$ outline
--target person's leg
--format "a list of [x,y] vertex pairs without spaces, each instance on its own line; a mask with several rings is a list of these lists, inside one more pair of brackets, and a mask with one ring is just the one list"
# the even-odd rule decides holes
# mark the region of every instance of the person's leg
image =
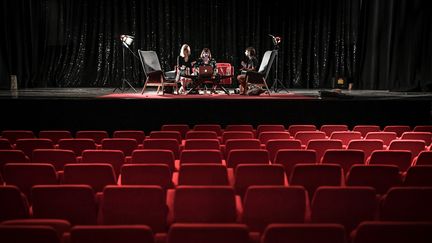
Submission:
[[239,83],[240,94],[246,94],[247,90],[246,80],[246,76],[244,75],[239,75],[238,74],[237,79]]

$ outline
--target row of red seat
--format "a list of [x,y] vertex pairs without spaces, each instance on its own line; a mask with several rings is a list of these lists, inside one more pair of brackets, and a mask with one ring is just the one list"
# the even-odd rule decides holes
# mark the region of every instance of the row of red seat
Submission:
[[302,186],[250,186],[242,202],[232,187],[224,186],[181,186],[167,194],[160,186],[105,186],[103,193],[96,196],[91,188],[85,185],[41,185],[33,187],[30,199],[31,211],[26,203],[26,197],[22,195],[16,186],[0,186],[0,194],[2,198],[0,210],[2,216],[1,221],[26,218],[55,219],[65,219],[73,225],[121,225],[144,224],[150,226],[154,232],[166,232],[172,223],[244,223],[254,232],[262,232],[269,223],[335,223],[343,225],[348,233],[355,229],[360,222],[373,220],[384,221],[400,221],[417,222],[432,221],[432,187],[393,187],[380,200],[376,196],[376,191],[370,187],[337,187],[325,186],[319,187],[309,204],[308,195]]
[[50,220],[51,221],[18,221],[10,222],[6,225],[0,225],[0,242],[28,243],[38,242],[51,243],[69,242],[74,243],[93,243],[97,242],[110,243],[124,242],[129,243],[153,243],[157,242],[180,243],[198,242],[203,243],[249,243],[253,242],[268,243],[280,243],[284,242],[307,243],[315,242],[328,243],[344,243],[348,242],[359,243],[380,243],[384,242],[393,243],[424,243],[432,241],[432,223],[392,222],[364,222],[359,225],[353,235],[347,239],[345,230],[342,225],[334,224],[272,224],[268,226],[260,239],[254,240],[251,236],[246,225],[240,224],[188,224],[176,223],[171,226],[168,234],[154,236],[152,230],[146,225],[124,226],[80,226],[70,227],[67,222]]

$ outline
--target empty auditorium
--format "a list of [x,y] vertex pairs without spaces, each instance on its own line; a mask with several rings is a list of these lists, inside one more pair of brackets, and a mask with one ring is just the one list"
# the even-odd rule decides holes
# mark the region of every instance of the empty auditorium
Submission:
[[427,0],[60,0],[1,0],[0,8],[0,243],[428,243],[432,242],[432,13]]

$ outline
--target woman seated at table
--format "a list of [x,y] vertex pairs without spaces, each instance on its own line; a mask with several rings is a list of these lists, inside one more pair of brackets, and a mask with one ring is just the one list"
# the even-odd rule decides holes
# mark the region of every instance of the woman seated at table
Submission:
[[[215,59],[212,58],[211,52],[209,48],[205,48],[202,50],[199,60],[198,58],[194,66],[195,73],[196,72],[198,72],[200,66],[211,66],[213,70],[213,73],[216,73],[217,68]],[[215,89],[216,85],[217,84],[213,84],[212,91],[216,93]]]
[[190,55],[191,55],[190,46],[186,44],[183,44],[180,50],[180,54],[177,58],[176,69],[177,67],[177,79],[181,84],[180,93],[184,93],[186,92],[187,86],[191,81],[191,79],[183,77],[181,76],[184,75],[188,75],[191,73],[192,67],[195,63],[192,59]]

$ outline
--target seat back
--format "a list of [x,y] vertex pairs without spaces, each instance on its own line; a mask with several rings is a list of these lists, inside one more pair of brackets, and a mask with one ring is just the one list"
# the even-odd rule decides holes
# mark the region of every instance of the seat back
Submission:
[[269,50],[264,53],[258,72],[263,74],[264,75],[264,79],[267,80],[269,72],[270,72],[272,66],[277,54],[277,50],[273,50],[271,51]]
[[382,150],[384,145],[382,140],[367,140],[357,139],[355,140],[351,140],[348,145],[347,148],[347,149],[351,149],[362,150],[364,153],[365,157],[365,161],[367,160],[373,151],[378,150]]
[[270,139],[272,140],[268,140],[266,144],[266,149],[268,150],[270,158],[270,159],[274,163],[277,152],[282,149],[301,149],[301,143],[299,140],[291,139],[274,139],[276,140]]
[[19,188],[15,186],[11,185],[0,186],[0,222],[2,221],[14,219],[23,219],[29,217],[29,208],[27,198],[21,193]]
[[432,221],[432,188],[424,187],[394,187],[389,190],[387,194],[383,199],[380,210],[380,221]]
[[58,149],[37,149],[33,151],[32,162],[37,163],[49,163],[53,165],[57,171],[59,171],[63,170],[64,166],[64,165],[78,162],[75,154],[74,151],[70,150]]
[[59,149],[72,150],[75,154],[77,156],[81,156],[83,151],[89,149],[96,149],[96,144],[94,140],[93,139],[85,138],[76,138],[74,139],[63,139],[59,140]]
[[148,75],[148,73],[156,71],[162,71],[162,69],[156,52],[154,51],[148,51],[138,50],[138,52],[143,69],[147,77]]
[[342,170],[340,166],[335,164],[324,164],[320,165],[306,164],[298,164],[294,166],[289,182],[290,185],[297,185],[302,186],[308,191],[309,198],[313,198],[315,191],[321,186],[342,186]]
[[324,132],[318,131],[298,131],[295,136],[295,139],[300,140],[302,144],[302,145],[306,146],[310,140],[317,139],[326,139],[326,135]]
[[32,242],[33,243],[61,243],[60,239],[55,229],[49,226],[33,225],[0,225],[0,242],[26,243]]
[[285,128],[284,125],[278,124],[262,124],[257,126],[257,130],[256,131],[257,137],[259,137],[260,133],[265,132],[285,132]]
[[194,125],[193,130],[196,131],[211,131],[216,132],[217,136],[222,136],[222,130],[221,125],[217,124],[196,124],[198,125]]
[[222,242],[227,243],[250,243],[249,235],[249,231],[246,225],[240,224],[233,224],[229,223],[219,224],[208,224],[198,223],[200,224],[190,223],[185,224],[179,223],[174,223],[170,228],[168,235],[167,243],[188,243],[195,242],[218,243]]
[[180,133],[181,132],[175,131],[154,131],[150,132],[149,138],[154,139],[176,139],[180,145],[182,142],[182,137]]
[[185,164],[180,167],[178,178],[178,185],[229,185],[228,179],[227,170],[225,166],[220,164]]
[[102,149],[105,150],[120,150],[123,152],[124,156],[131,156],[132,152],[136,149],[137,149],[138,144],[135,138],[107,138],[102,140]]
[[170,168],[171,172],[175,172],[175,159],[174,154],[171,150],[155,149],[144,149],[142,150],[135,150],[132,154],[131,163],[136,164],[142,163],[149,164],[166,164]]
[[406,186],[417,186],[432,187],[432,165],[417,165],[409,168],[405,176],[403,185]]
[[116,243],[120,242],[125,243],[154,243],[154,238],[153,233],[150,227],[143,225],[114,226],[112,225],[106,225],[102,226],[76,226],[71,230],[70,235],[70,243],[93,243],[97,242],[112,243]]
[[101,206],[102,222],[106,225],[126,225],[141,224],[150,226],[154,232],[159,232],[166,231],[166,226],[167,211],[165,191],[160,186],[124,186],[120,187],[116,186],[109,186],[104,189],[103,201]]
[[93,188],[94,192],[102,192],[105,186],[110,185],[115,185],[117,181],[113,168],[110,164],[104,163],[82,163],[78,164],[67,164],[64,168],[64,172],[62,180],[62,184],[81,184],[88,185]]
[[52,141],[50,139],[28,138],[26,139],[20,139],[16,140],[16,143],[15,148],[22,151],[32,160],[32,155],[34,150],[37,149],[54,149],[54,145]]
[[293,169],[296,164],[315,164],[316,162],[316,154],[315,150],[292,149],[282,149],[277,152],[277,153],[275,157],[274,164],[282,164],[284,167],[287,178],[290,178]]
[[9,140],[10,144],[15,144],[16,140],[21,139],[31,138],[35,138],[33,131],[27,130],[5,130],[1,132],[1,137]]
[[244,131],[249,132],[253,132],[254,130],[253,126],[249,124],[230,124],[232,125],[227,125],[224,130],[226,132]]
[[353,127],[352,131],[356,131],[360,132],[363,138],[368,134],[366,133],[373,132],[378,132],[380,131],[380,127],[376,125],[357,125]]
[[113,168],[116,175],[117,176],[119,175],[121,166],[123,165],[125,161],[125,157],[123,152],[119,150],[85,150],[84,152],[83,150],[81,162],[84,163],[106,163],[110,164]]
[[58,180],[56,171],[54,167],[50,164],[18,163],[7,163],[4,167],[4,171],[3,173],[4,179],[7,185],[14,185],[18,187],[29,199],[30,196],[31,188],[35,185],[49,185],[58,184]]
[[0,150],[0,172],[1,172],[4,165],[4,164],[9,163],[25,163],[30,162],[29,158],[25,155],[23,151],[19,150]]
[[288,132],[261,132],[259,135],[258,139],[260,140],[261,144],[266,144],[269,140],[280,139],[292,139],[292,138]]
[[96,144],[101,144],[102,140],[105,138],[109,138],[107,131],[97,130],[89,130],[87,131],[77,131],[75,137],[76,138],[84,138],[93,139]]
[[94,191],[90,186],[84,185],[37,185],[32,188],[33,216],[35,218],[47,218],[68,220],[73,225],[91,225],[96,224],[97,207],[96,205]]
[[236,222],[236,206],[234,189],[230,186],[178,186],[175,192],[174,201],[174,222],[189,223],[232,223]]
[[[234,75],[234,67],[229,63],[217,63],[216,66],[218,70],[218,74],[225,75]],[[220,84],[229,85],[233,84],[232,83],[232,78],[226,78],[220,80]]]
[[353,165],[350,170],[347,176],[346,181],[346,186],[367,186],[375,188],[377,194],[383,194],[387,193],[388,189],[395,186],[400,186],[402,182],[398,167],[394,165]]
[[400,138],[402,140],[422,140],[425,142],[426,146],[429,146],[431,144],[432,138],[432,133],[430,132],[404,132]]
[[383,141],[384,145],[388,146],[393,140],[397,139],[397,134],[394,132],[370,132],[366,135],[365,139],[379,139]]
[[272,223],[303,223],[305,219],[306,207],[306,192],[304,188],[295,186],[288,187],[284,186],[250,186],[248,189],[244,198],[243,209],[243,217],[242,222],[248,225],[250,230],[262,232],[266,227],[268,225]]
[[185,124],[166,124],[161,126],[161,131],[176,131],[180,132],[182,139],[184,139],[186,135],[186,133],[190,130],[189,125]]
[[432,165],[432,151],[421,151],[418,156],[413,162],[414,165]]
[[208,150],[201,149],[199,150],[183,150],[180,156],[180,165],[182,165],[187,163],[214,164],[222,164],[222,155],[220,151],[212,149]]
[[208,150],[206,149],[216,150],[220,150],[220,143],[219,139],[187,139],[185,140],[184,149],[187,150],[198,150],[203,149]]
[[297,133],[297,132],[304,131],[316,131],[317,129],[315,125],[307,124],[302,124],[304,125],[298,124],[293,124],[288,127],[288,132],[289,132],[291,136],[295,137]]
[[361,139],[362,136],[360,132],[350,131],[335,131],[330,135],[330,139],[336,139],[341,140],[344,146],[347,146],[351,140]]
[[261,144],[259,140],[257,139],[232,139],[225,142],[225,158],[227,158],[231,150],[236,149],[259,149],[261,148]]
[[270,224],[264,232],[261,243],[265,243],[284,242],[288,239],[293,242],[300,243],[309,243],[313,242],[330,243],[346,243],[346,234],[345,230],[343,226],[338,224]]
[[391,142],[388,148],[390,150],[409,150],[411,153],[413,158],[417,156],[420,152],[426,150],[427,148],[425,142],[422,140],[395,140]]
[[250,186],[257,185],[279,185],[284,186],[286,182],[286,179],[283,166],[276,164],[269,165],[245,164],[241,164],[236,167],[234,179],[235,177],[234,186],[236,193],[243,198],[247,190]]
[[385,126],[383,130],[385,132],[395,132],[397,136],[397,137],[401,137],[404,132],[408,132],[412,130],[411,129],[410,126],[406,125],[387,125],[389,126]]
[[113,138],[131,138],[136,140],[137,142],[137,144],[142,144],[142,143],[145,138],[145,132],[140,130],[118,130],[113,132]]
[[197,131],[191,130],[186,133],[185,139],[218,139],[218,136],[216,132],[214,131]]
[[124,164],[121,169],[121,185],[154,185],[159,186],[166,190],[173,187],[172,177],[172,173],[168,165],[162,164]]
[[40,131],[39,134],[39,138],[41,138],[50,139],[54,144],[58,144],[58,141],[61,139],[68,138],[72,138],[72,135],[70,131],[62,130],[46,130],[44,131]]
[[174,154],[174,158],[177,159],[179,158],[179,153],[180,147],[178,140],[174,139],[146,139],[145,141],[144,139],[143,145],[144,149],[149,149],[170,150]]
[[224,144],[230,139],[253,139],[254,137],[254,135],[252,131],[225,131],[222,136],[222,143]]
[[235,168],[240,164],[269,164],[269,159],[268,152],[267,150],[259,149],[234,149],[229,152],[228,157],[226,163],[227,163],[227,167],[236,169]]
[[325,132],[327,137],[330,137],[333,132],[339,131],[348,131],[348,126],[346,125],[342,125],[342,124],[340,125],[322,125],[320,129],[320,131]]
[[330,149],[342,149],[343,147],[342,141],[334,139],[313,139],[308,142],[306,149],[311,150],[315,150],[316,152],[317,163],[319,163],[325,152]]
[[373,152],[369,160],[368,164],[373,165],[381,164],[386,165],[396,165],[399,169],[401,171],[405,172],[411,165],[411,152],[406,150],[378,150]]
[[365,163],[364,156],[364,152],[360,150],[356,150],[334,149],[328,149],[324,154],[321,161],[322,164],[339,164],[342,168],[344,171],[344,173],[348,173],[352,165],[357,164],[363,164]]
[[13,148],[8,139],[4,138],[0,138],[0,150],[9,150],[13,149]]
[[351,232],[360,222],[374,219],[378,205],[375,190],[369,187],[323,187],[318,188],[312,200],[311,205],[312,212],[311,221],[315,223],[335,223],[342,224],[345,228],[347,232]]

